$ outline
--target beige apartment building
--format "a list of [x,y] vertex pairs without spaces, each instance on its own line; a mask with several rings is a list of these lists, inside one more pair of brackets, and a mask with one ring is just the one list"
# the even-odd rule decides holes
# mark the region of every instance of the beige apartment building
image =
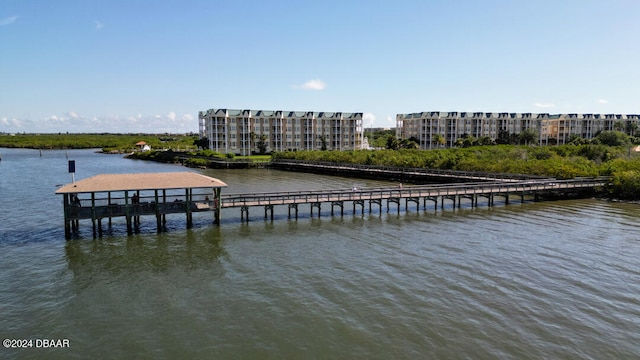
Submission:
[[606,131],[619,130],[633,135],[640,128],[640,115],[600,114],[497,113],[471,112],[446,112],[432,111],[408,114],[397,114],[396,121],[396,135],[402,139],[413,137],[419,140],[420,149],[430,149],[440,146],[438,140],[444,139],[444,147],[452,147],[457,140],[467,135],[475,138],[486,137],[496,140],[501,130],[505,130],[512,134],[518,134],[531,128],[537,136],[537,144],[543,145],[566,144],[574,134],[585,139],[592,139],[599,131]]
[[363,148],[364,136],[362,113],[320,112],[249,110],[214,109],[199,112],[199,127],[200,137],[206,137],[209,141],[209,149],[225,154],[232,153],[245,156],[257,151],[259,141],[264,141],[267,152],[276,151],[299,150],[320,150],[324,148],[328,150],[355,150]]

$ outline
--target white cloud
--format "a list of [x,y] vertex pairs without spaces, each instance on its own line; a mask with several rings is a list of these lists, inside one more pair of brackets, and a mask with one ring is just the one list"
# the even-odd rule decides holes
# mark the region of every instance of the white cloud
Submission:
[[607,100],[603,99],[597,99],[597,103],[600,104],[607,104],[608,102]]
[[78,133],[159,133],[186,133],[198,131],[198,120],[191,114],[178,115],[174,112],[170,112],[165,115],[145,115],[139,114],[128,116],[122,116],[115,114],[86,117],[73,111],[60,115],[52,115],[38,119],[15,119],[4,117],[0,119],[0,132],[55,133],[61,132]]
[[14,129],[9,131],[7,132],[16,132],[21,129],[22,129],[23,124],[22,123],[19,119],[12,118],[10,119],[6,117],[2,117],[1,119],[0,117],[0,124],[4,126],[1,130],[2,132],[6,132],[8,131],[4,129]]
[[363,116],[363,121],[364,127],[373,127],[373,125],[376,119],[375,115],[372,113],[364,113]]
[[66,121],[64,117],[60,117],[56,115],[52,115],[46,118],[45,117],[45,121],[52,123],[58,123]]
[[390,127],[395,127],[396,125],[395,118],[389,115],[386,118],[386,122],[385,124]]
[[9,25],[13,23],[17,20],[18,16],[11,16],[13,17],[9,17],[2,19],[0,19],[0,26],[4,26]]
[[305,90],[323,90],[328,86],[323,81],[318,79],[313,79],[315,80],[310,80],[299,86],[294,86],[294,88],[297,88]]
[[101,21],[96,20],[94,21],[95,25],[95,30],[99,30],[103,28],[104,27],[103,23],[99,22]]
[[555,106],[555,104],[551,103],[535,103],[534,106],[540,108],[554,108]]

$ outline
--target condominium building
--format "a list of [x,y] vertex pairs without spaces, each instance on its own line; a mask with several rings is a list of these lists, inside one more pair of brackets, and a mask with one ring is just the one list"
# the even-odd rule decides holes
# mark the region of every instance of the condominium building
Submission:
[[398,114],[396,118],[396,134],[399,138],[407,139],[412,137],[418,139],[420,148],[425,149],[441,146],[452,147],[459,138],[470,136],[475,138],[488,137],[494,140],[498,138],[500,131],[507,131],[511,134],[518,134],[526,130],[533,130],[537,137],[536,144],[543,145],[565,144],[569,142],[573,134],[585,139],[592,139],[598,132],[617,130],[633,135],[640,127],[640,115],[600,114],[498,113],[470,112],[443,112],[433,111],[408,114]]
[[209,141],[209,149],[225,154],[230,153],[241,155],[249,155],[258,150],[260,142],[265,146],[267,152],[276,151],[299,150],[354,150],[362,148],[364,135],[362,113],[320,112],[277,111],[255,110],[210,109],[199,113],[199,130],[201,138],[206,137]]

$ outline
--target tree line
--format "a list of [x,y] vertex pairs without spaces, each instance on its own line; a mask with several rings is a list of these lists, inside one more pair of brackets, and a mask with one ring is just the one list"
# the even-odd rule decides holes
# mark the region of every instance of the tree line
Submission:
[[611,183],[606,189],[602,189],[603,194],[620,199],[640,199],[640,156],[635,152],[629,139],[619,145],[620,140],[625,138],[615,134],[603,134],[599,141],[581,144],[571,144],[555,146],[507,145],[475,146],[442,149],[422,150],[408,148],[377,150],[373,151],[363,150],[341,151],[301,151],[277,152],[272,154],[272,159],[288,159],[356,164],[413,168],[426,168],[452,170],[522,174],[545,176],[561,179],[570,179],[578,177],[611,176]]
[[110,133],[80,134],[58,133],[56,134],[0,134],[0,147],[13,148],[54,149],[90,149],[94,148],[101,149],[105,152],[115,151],[124,152],[129,152],[136,149],[136,143],[143,141],[152,148],[159,149],[195,149],[194,141],[199,137],[191,134],[185,135],[151,134],[114,134]]

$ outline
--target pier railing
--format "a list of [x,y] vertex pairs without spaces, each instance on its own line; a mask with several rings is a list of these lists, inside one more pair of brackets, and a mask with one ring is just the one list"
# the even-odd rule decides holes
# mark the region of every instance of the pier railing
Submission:
[[184,213],[187,211],[194,212],[214,210],[216,205],[215,201],[206,199],[202,196],[190,201],[186,201],[177,197],[168,201],[161,201],[156,202],[150,199],[147,202],[143,197],[139,203],[127,203],[124,198],[113,197],[108,200],[104,198],[93,199],[93,205],[91,199],[83,199],[76,205],[70,204],[68,218],[71,219],[83,219],[149,215],[162,214]]
[[[609,180],[606,176],[594,178],[579,178],[568,180],[545,179],[541,180],[523,180],[511,182],[499,181],[425,185],[350,189],[330,189],[301,191],[225,194],[221,195],[221,208],[305,204],[329,202],[366,201],[378,201],[386,199],[407,199],[478,195],[495,195],[513,193],[536,193],[591,188],[606,185]],[[105,218],[109,217],[132,216],[208,211],[216,209],[217,203],[202,196],[191,201],[185,201],[176,197],[157,202],[150,198],[141,198],[140,204],[124,203],[124,198],[111,198],[107,204],[107,199],[95,199],[93,206],[90,199],[83,199],[81,206],[70,206],[69,219]]]
[[[343,215],[344,203],[352,203],[354,214],[358,205],[363,211],[367,201],[371,212],[373,203],[381,208],[386,199],[388,212],[390,203],[396,204],[399,213],[402,199],[407,209],[411,201],[419,207],[422,200],[425,209],[429,200],[444,209],[445,200],[453,202],[453,207],[460,207],[461,199],[469,199],[472,207],[478,205],[478,197],[484,197],[488,206],[493,206],[495,196],[504,198],[504,203],[509,204],[509,195],[519,195],[523,203],[526,195],[533,195],[536,201],[540,195],[555,194],[559,197],[568,196],[573,192],[582,197],[584,191],[607,185],[610,181],[609,177],[579,178],[568,180],[540,179],[532,179],[508,182],[501,181],[388,187],[349,189],[329,189],[305,191],[229,194],[219,195],[219,203],[216,199],[210,200],[207,194],[155,196],[142,196],[134,198],[108,196],[99,198],[93,195],[90,199],[81,199],[65,204],[65,233],[68,239],[72,230],[77,231],[79,219],[91,219],[93,223],[93,233],[102,235],[102,219],[108,219],[110,225],[113,217],[125,217],[127,221],[127,230],[130,235],[133,227],[139,225],[140,217],[146,215],[155,215],[159,232],[166,223],[166,214],[183,213],[187,214],[187,227],[191,226],[191,213],[203,211],[213,211],[216,216],[220,215],[220,209],[240,208],[241,221],[249,220],[249,207],[263,206],[266,219],[270,211],[273,221],[275,205],[288,205],[290,217],[293,209],[297,218],[299,204],[310,204],[311,217],[316,207],[320,213],[321,204],[330,203],[332,216],[336,205]],[[213,222],[219,224],[219,216]]]
[[605,176],[595,178],[579,178],[568,180],[529,180],[514,182],[491,182],[447,184],[376,188],[324,190],[241,194],[227,194],[221,196],[221,208],[227,208],[248,206],[297,204],[347,201],[376,200],[395,198],[419,198],[464,195],[500,194],[513,193],[525,193],[592,188],[606,185],[609,179]]

